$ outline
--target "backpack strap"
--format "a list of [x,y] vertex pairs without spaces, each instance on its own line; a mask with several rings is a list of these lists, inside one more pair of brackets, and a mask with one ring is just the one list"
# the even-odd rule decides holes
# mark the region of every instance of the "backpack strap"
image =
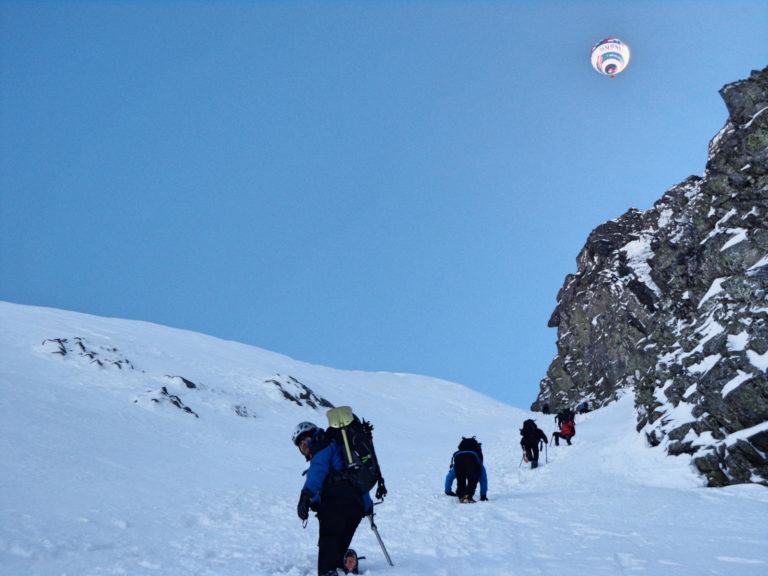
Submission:
[[321,429],[312,437],[312,441],[309,443],[310,453],[310,458],[314,456],[318,452],[322,450],[328,446],[333,438],[331,434]]

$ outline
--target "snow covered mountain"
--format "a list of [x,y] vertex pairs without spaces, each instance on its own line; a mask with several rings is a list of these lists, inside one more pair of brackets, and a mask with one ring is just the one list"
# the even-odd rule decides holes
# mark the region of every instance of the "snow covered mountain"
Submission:
[[662,445],[669,454],[687,454],[712,487],[751,481],[768,485],[768,67],[720,90],[730,115],[724,127],[711,142],[704,177],[692,177],[667,191],[650,211],[633,210],[594,229],[577,259],[578,272],[566,278],[549,325],[558,328],[558,354],[540,385],[541,391],[532,407],[574,405],[584,401],[603,406],[625,389],[633,390],[638,411],[638,424],[652,445]]
[[[363,556],[366,575],[616,575],[755,575],[768,573],[768,489],[754,484],[707,489],[688,461],[651,448],[635,428],[632,395],[578,418],[573,446],[548,447],[538,470],[520,466],[519,427],[531,413],[507,406],[458,385],[428,377],[403,374],[350,372],[312,365],[256,348],[156,325],[0,302],[0,575],[107,574],[152,575],[259,575],[308,576],[315,573],[317,526],[313,518],[305,530],[295,513],[305,462],[289,439],[296,422],[308,419],[324,425],[327,406],[348,404],[374,423],[377,448],[390,494],[377,509],[376,523],[395,565],[388,566],[368,525],[363,522],[352,544]],[[489,501],[465,506],[442,493],[450,458],[462,436],[476,435],[482,443],[489,477]],[[551,417],[538,415],[538,423],[549,436],[555,427]]]

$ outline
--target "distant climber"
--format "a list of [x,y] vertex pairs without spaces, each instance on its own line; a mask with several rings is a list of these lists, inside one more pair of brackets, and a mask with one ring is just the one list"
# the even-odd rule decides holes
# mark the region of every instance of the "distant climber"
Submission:
[[524,420],[523,427],[520,431],[522,438],[520,442],[523,449],[524,455],[527,461],[531,463],[531,469],[538,468],[538,463],[540,447],[540,442],[547,443],[548,439],[544,432],[538,428],[532,419]]
[[560,428],[565,421],[574,420],[575,416],[575,411],[569,408],[565,408],[560,410],[559,410],[555,418],[556,425]]
[[[469,438],[462,437],[458,449],[452,456],[450,468],[445,480],[445,493],[450,496],[457,496],[461,503],[475,503],[474,496],[479,481],[480,487],[480,501],[487,501],[487,474],[484,466],[481,445],[475,437]],[[451,490],[454,479],[457,483],[457,489],[455,493]]]
[[559,447],[559,439],[564,439],[570,447],[571,443],[571,440],[575,434],[575,423],[573,419],[563,421],[559,432],[552,432],[552,439],[554,439],[555,445]]

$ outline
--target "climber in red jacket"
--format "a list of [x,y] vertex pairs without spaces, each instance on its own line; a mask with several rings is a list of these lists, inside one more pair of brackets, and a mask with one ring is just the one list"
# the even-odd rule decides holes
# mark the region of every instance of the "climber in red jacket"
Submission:
[[556,446],[559,446],[559,439],[561,438],[565,440],[570,447],[571,443],[571,439],[575,434],[575,424],[573,419],[568,419],[570,420],[563,421],[560,431],[552,433],[552,437],[554,440]]

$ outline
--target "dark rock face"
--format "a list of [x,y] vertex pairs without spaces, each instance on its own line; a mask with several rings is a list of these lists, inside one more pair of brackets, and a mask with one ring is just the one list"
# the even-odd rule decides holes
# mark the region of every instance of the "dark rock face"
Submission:
[[[59,337],[46,339],[41,344],[41,350],[61,357],[63,361],[96,370],[120,370],[128,373],[135,370],[134,365],[115,346],[93,343],[83,337],[78,336],[70,338]],[[199,401],[201,396],[214,396],[223,394],[210,386],[195,382],[182,376],[174,376],[165,374],[161,379],[168,384],[160,386],[159,390],[154,388],[147,388],[132,401],[137,404],[147,402],[157,405],[171,405],[199,419],[199,414],[184,402],[180,394],[193,391],[192,396]],[[274,377],[263,381],[265,388],[272,390],[275,385],[281,394],[280,398],[302,406],[306,405],[317,411],[335,407],[331,402],[314,392],[310,387],[291,376],[282,376],[277,373]],[[247,418],[256,418],[257,414],[240,403],[232,407],[237,416]]]
[[768,67],[720,90],[729,112],[728,122],[711,142],[704,177],[691,177],[668,191],[646,212],[634,210],[593,230],[577,259],[577,273],[567,276],[549,325],[558,328],[557,354],[540,386],[540,393],[532,408],[574,406],[585,400],[598,407],[612,401],[622,389],[634,392],[639,426],[652,445],[661,445],[671,454],[690,454],[694,465],[715,486],[748,482],[768,483]]

